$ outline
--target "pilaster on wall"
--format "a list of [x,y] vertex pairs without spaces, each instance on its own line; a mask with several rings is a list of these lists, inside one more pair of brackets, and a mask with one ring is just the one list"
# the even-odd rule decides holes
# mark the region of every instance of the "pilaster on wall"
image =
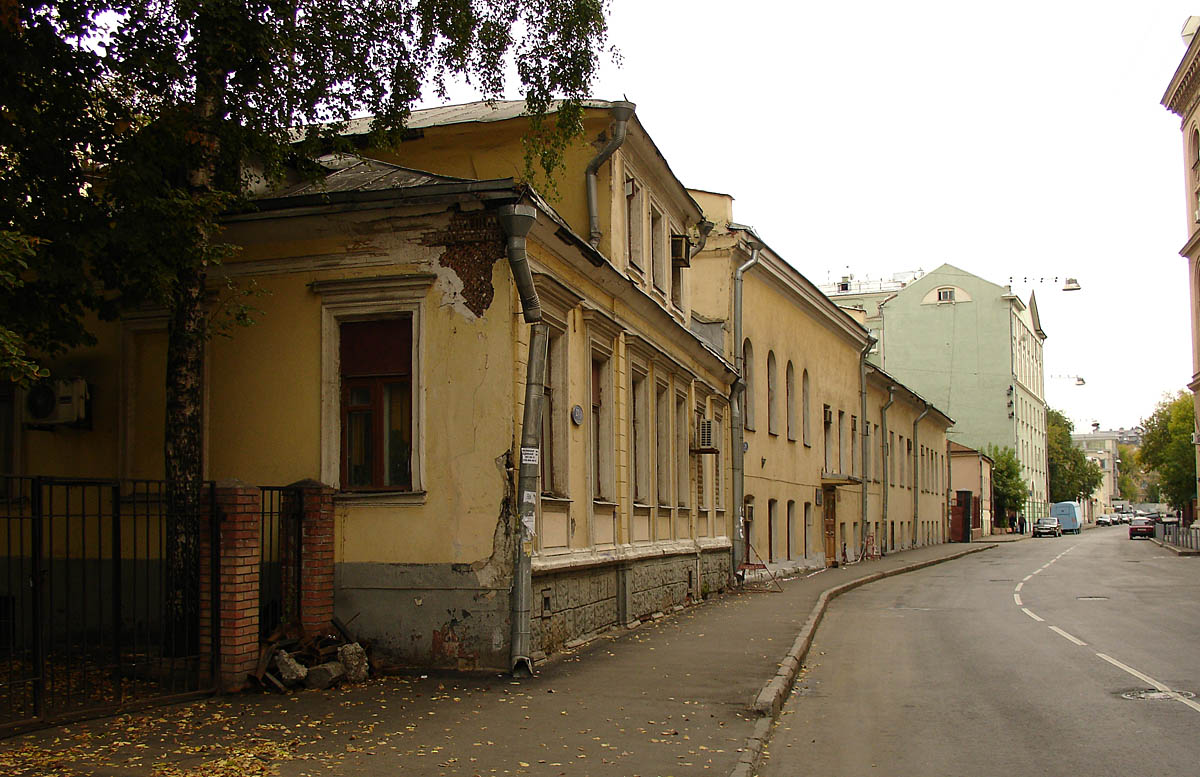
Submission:
[[199,630],[202,661],[211,660],[213,643],[212,582],[212,521],[217,520],[217,643],[216,688],[224,692],[238,691],[245,686],[247,677],[255,671],[259,649],[259,588],[261,512],[261,490],[240,481],[220,481],[204,492],[205,508],[201,523],[200,572],[201,608]]
[[299,583],[299,620],[306,634],[328,632],[334,613],[334,549],[333,488],[313,480],[303,480],[288,487],[296,490],[300,508],[301,532]]

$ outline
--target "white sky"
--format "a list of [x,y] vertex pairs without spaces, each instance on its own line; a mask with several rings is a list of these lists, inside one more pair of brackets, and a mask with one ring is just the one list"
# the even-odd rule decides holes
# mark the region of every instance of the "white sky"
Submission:
[[[751,225],[778,252],[817,284],[849,272],[874,279],[950,262],[996,283],[1013,283],[1023,298],[1036,289],[1044,329],[1047,402],[1072,418],[1080,432],[1097,420],[1103,428],[1131,427],[1150,414],[1162,394],[1183,388],[1191,376],[1186,262],[1177,254],[1187,237],[1180,121],[1158,104],[1185,49],[1179,34],[1186,15],[1200,11],[1181,2],[1011,2],[1000,5],[959,2],[809,2],[613,0],[609,40],[623,55],[620,68],[606,61],[594,96],[635,101],[639,118],[685,186],[733,194],[736,220]],[[1082,292],[1061,292],[1064,276],[1078,277]],[[454,101],[476,99],[464,91]]]

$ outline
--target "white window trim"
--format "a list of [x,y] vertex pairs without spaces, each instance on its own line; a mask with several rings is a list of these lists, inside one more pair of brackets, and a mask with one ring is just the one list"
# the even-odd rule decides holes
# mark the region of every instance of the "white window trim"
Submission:
[[411,373],[413,384],[413,408],[412,492],[358,493],[344,497],[360,503],[399,504],[423,503],[425,494],[425,428],[426,382],[423,369],[424,323],[425,298],[437,275],[423,273],[418,274],[318,281],[311,283],[310,288],[321,297],[321,448],[320,461],[322,482],[340,491],[341,459],[341,436],[340,324],[345,321],[364,320],[390,314],[405,313],[412,317],[412,337]]

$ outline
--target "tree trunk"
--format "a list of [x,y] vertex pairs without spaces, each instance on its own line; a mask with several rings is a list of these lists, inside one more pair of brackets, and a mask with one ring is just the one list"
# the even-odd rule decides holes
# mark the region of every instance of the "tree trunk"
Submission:
[[168,328],[166,394],[165,455],[168,506],[166,540],[168,587],[169,592],[166,645],[173,655],[194,655],[198,647],[199,579],[199,533],[203,471],[203,359],[205,340],[205,316],[201,305],[205,286],[206,269],[199,267],[181,273],[177,279],[175,300]]

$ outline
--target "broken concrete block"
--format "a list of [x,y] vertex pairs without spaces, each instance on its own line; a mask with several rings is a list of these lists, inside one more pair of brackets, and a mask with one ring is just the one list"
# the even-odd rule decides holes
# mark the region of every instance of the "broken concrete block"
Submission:
[[363,682],[367,679],[369,672],[369,664],[365,651],[358,642],[342,645],[337,652],[339,662],[344,666],[346,673],[346,679],[350,682],[358,683]]
[[284,650],[280,650],[276,652],[275,660],[275,664],[279,672],[280,677],[285,684],[297,684],[305,680],[309,670],[293,658],[289,653]]
[[338,661],[331,661],[309,668],[306,680],[307,687],[313,689],[328,689],[345,677],[347,669]]

